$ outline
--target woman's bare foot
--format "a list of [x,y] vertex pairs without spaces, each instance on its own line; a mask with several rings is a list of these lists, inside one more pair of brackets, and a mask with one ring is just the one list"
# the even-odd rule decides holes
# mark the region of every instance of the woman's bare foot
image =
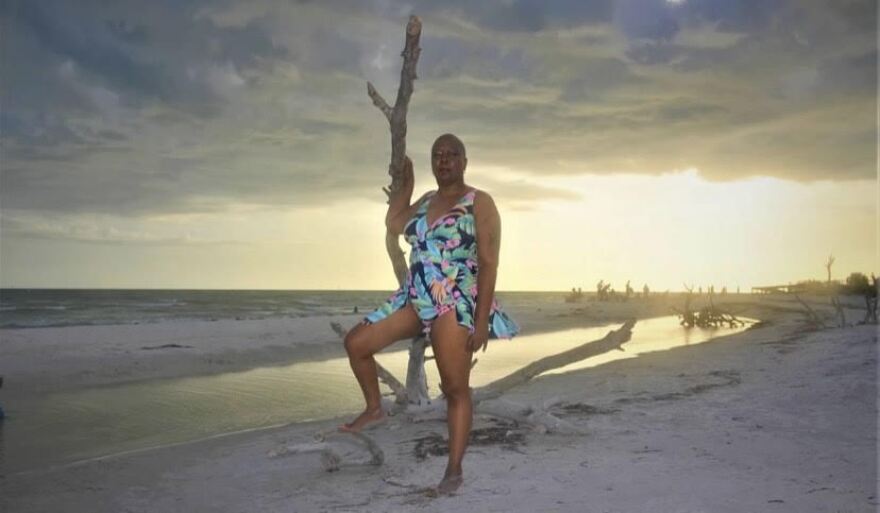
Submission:
[[463,482],[463,474],[460,472],[453,474],[447,472],[447,473],[438,485],[437,488],[437,493],[441,495],[447,495],[452,493],[460,487]]
[[380,408],[376,409],[367,409],[351,422],[350,423],[346,423],[338,427],[338,430],[342,432],[358,432],[360,431],[369,425],[380,423],[387,419],[387,414]]

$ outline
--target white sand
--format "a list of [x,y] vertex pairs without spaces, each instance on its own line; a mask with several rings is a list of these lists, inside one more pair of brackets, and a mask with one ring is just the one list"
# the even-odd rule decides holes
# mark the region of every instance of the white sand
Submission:
[[[466,482],[454,497],[430,498],[411,489],[436,484],[446,463],[443,455],[416,462],[413,439],[429,433],[446,434],[445,422],[409,424],[397,419],[373,433],[387,454],[383,467],[346,468],[328,475],[313,455],[268,459],[266,453],[284,443],[309,441],[313,432],[333,426],[335,421],[285,427],[116,457],[71,467],[7,476],[0,483],[0,511],[43,511],[423,511],[778,512],[875,512],[877,479],[876,326],[857,326],[804,333],[800,316],[779,309],[795,307],[791,302],[760,300],[766,307],[751,307],[746,314],[770,321],[760,327],[710,343],[660,352],[580,371],[540,378],[507,394],[509,399],[529,403],[553,397],[602,409],[602,413],[568,413],[558,410],[565,419],[589,429],[584,437],[525,433],[525,442],[510,449],[499,445],[471,446],[465,459]],[[79,341],[95,340],[77,359],[66,351],[52,357],[49,364],[34,361],[33,339],[8,344],[4,331],[0,371],[36,390],[39,380],[58,374],[57,383],[78,377],[77,386],[114,379],[112,373],[79,375],[113,360],[130,380],[164,375],[162,366],[187,349],[173,349],[167,360],[160,350],[140,351],[141,345],[185,344],[200,348],[194,358],[241,357],[253,364],[268,356],[290,355],[284,347],[300,348],[339,338],[317,326],[327,318],[315,321],[314,333],[292,328],[285,319],[270,328],[245,321],[207,323],[194,334],[193,325],[148,326],[149,337],[139,327],[83,328]],[[667,313],[668,305],[650,306],[584,304],[546,307],[530,316],[518,312],[524,328],[554,324],[565,327],[633,314]],[[121,345],[111,360],[101,352],[111,343]],[[189,368],[194,373],[212,370],[210,363]],[[152,364],[131,365],[132,353]],[[491,425],[479,416],[474,428]],[[55,334],[56,349],[65,343],[62,336]]]

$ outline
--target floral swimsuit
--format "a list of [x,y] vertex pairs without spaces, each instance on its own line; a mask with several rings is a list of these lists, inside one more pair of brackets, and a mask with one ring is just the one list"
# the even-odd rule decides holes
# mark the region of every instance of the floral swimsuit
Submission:
[[[430,200],[437,192],[433,191],[426,195],[412,219],[405,225],[404,236],[412,247],[409,270],[404,285],[390,296],[385,303],[365,317],[364,322],[375,323],[411,303],[423,324],[425,334],[429,335],[432,322],[441,315],[454,309],[458,324],[467,327],[470,333],[474,332],[474,315],[477,297],[477,250],[473,209],[476,190],[471,190],[462,197],[451,210],[441,216],[429,226],[427,219],[427,211]],[[489,332],[491,338],[511,338],[519,332],[519,328],[500,307],[493,297],[489,318]]]

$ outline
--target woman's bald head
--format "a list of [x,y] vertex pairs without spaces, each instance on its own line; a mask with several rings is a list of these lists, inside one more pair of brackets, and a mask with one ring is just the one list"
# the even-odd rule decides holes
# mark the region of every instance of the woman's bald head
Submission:
[[465,147],[463,143],[458,137],[453,134],[449,133],[445,133],[436,139],[432,146],[432,153],[442,141],[449,145],[455,148],[459,152],[461,157],[466,158],[466,152]]

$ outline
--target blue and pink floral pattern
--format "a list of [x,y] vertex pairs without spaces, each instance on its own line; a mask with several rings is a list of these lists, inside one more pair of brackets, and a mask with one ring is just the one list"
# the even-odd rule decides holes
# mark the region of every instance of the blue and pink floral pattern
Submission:
[[[438,316],[455,309],[457,323],[468,328],[470,333],[474,333],[474,314],[477,296],[477,279],[478,267],[473,206],[476,190],[471,190],[462,197],[451,210],[441,216],[429,226],[427,219],[427,210],[430,200],[437,192],[432,190],[423,200],[416,213],[404,228],[404,236],[411,246],[410,265],[404,286],[393,293],[385,303],[365,317],[364,322],[375,323],[411,303],[423,324],[425,334],[429,336],[431,324]],[[511,338],[519,332],[519,327],[501,308],[497,301],[493,298],[488,321],[490,338]]]

